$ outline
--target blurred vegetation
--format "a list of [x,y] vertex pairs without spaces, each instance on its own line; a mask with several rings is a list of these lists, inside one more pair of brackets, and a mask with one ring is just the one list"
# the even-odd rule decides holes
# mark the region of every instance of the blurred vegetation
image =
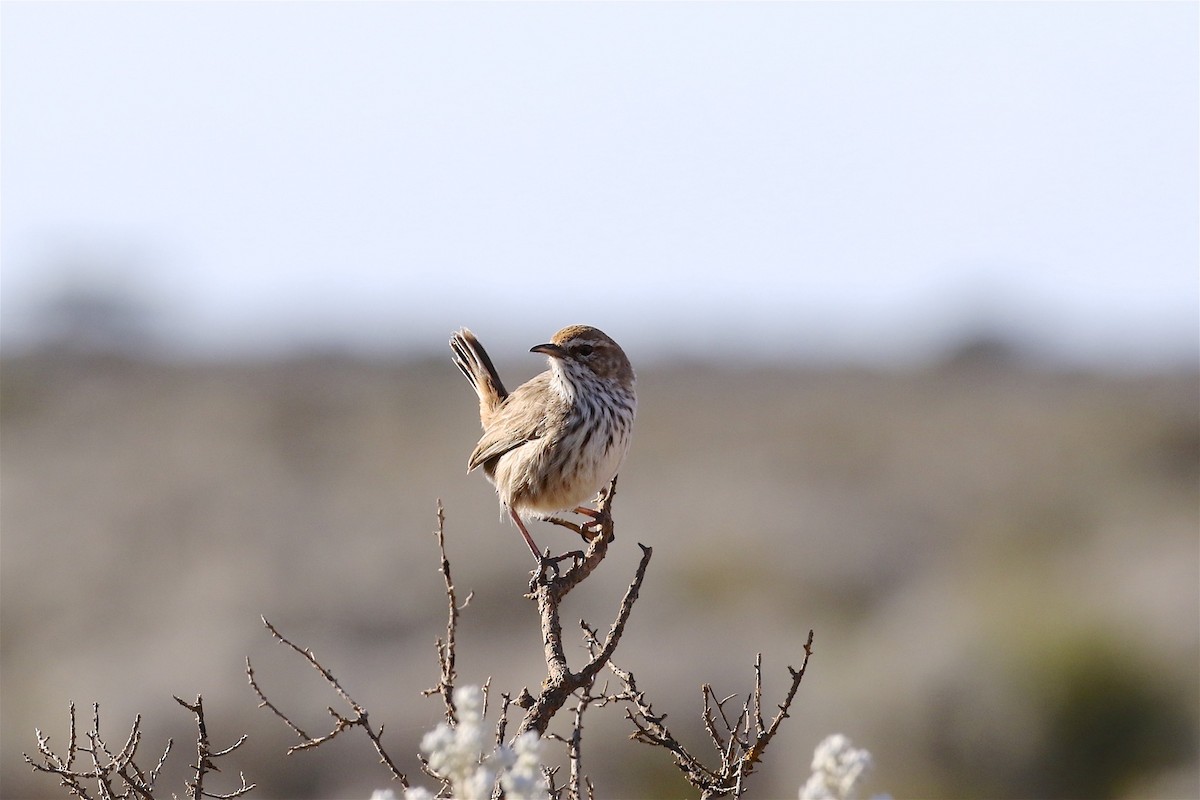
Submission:
[[1109,798],[1138,794],[1143,775],[1189,761],[1199,746],[1196,715],[1196,692],[1181,693],[1159,679],[1160,671],[1139,662],[1138,654],[1129,652],[1110,636],[1070,637],[1039,657],[1028,672],[1029,689],[1043,706],[1046,746],[1030,766],[1031,781],[1040,796],[1054,798],[1080,797]]
[[[616,506],[617,541],[594,586],[582,587],[568,614],[607,620],[637,560],[636,540],[655,546],[655,561],[615,662],[630,670],[681,736],[698,716],[702,681],[724,694],[750,690],[754,654],[762,650],[767,695],[782,685],[810,627],[816,630],[815,654],[788,726],[751,789],[759,797],[795,796],[817,741],[841,731],[872,751],[878,764],[868,790],[904,797],[1200,797],[1197,720],[1200,710],[1200,379],[1195,373],[1112,376],[1030,368],[1011,353],[979,345],[932,369],[908,372],[644,365],[639,371],[640,419]],[[62,349],[0,361],[0,690],[4,696],[0,772],[5,797],[60,797],[53,782],[30,775],[19,754],[32,749],[34,725],[63,738],[66,703],[100,701],[115,726],[141,712],[148,746],[189,731],[170,696],[203,694],[215,738],[251,734],[240,764],[263,797],[366,797],[387,779],[364,742],[339,742],[328,752],[283,757],[288,733],[256,706],[241,670],[248,653],[268,691],[297,709],[309,698],[314,729],[327,719],[319,682],[274,648],[257,621],[261,612],[319,653],[406,753],[441,714],[418,693],[436,681],[433,642],[445,623],[432,534],[436,498],[446,503],[448,544],[460,590],[476,592],[459,630],[462,679],[513,691],[540,677],[539,632],[524,592],[528,557],[485,482],[463,469],[478,432],[473,396],[447,359],[401,362],[319,357],[239,365],[150,363],[114,354]],[[661,754],[630,743],[620,710],[598,712],[585,731],[585,766],[603,796],[679,797],[683,786]],[[541,368],[533,358],[499,366],[513,384]],[[564,531],[537,525],[538,542],[563,543]],[[182,787],[183,762],[163,783]]]

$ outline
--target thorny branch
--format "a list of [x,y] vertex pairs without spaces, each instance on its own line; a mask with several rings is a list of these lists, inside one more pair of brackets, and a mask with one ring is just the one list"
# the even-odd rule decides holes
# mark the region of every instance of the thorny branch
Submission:
[[361,727],[371,741],[380,759],[380,763],[388,767],[394,779],[407,789],[409,784],[406,775],[400,771],[382,744],[383,724],[376,729],[371,726],[367,709],[354,700],[342,687],[333,674],[317,660],[311,650],[299,647],[280,633],[266,618],[262,616],[263,623],[277,641],[286,645],[299,654],[313,666],[333,689],[352,709],[354,716],[344,716],[331,707],[326,708],[334,720],[334,726],[328,734],[318,737],[309,736],[272,703],[268,699],[256,681],[250,659],[246,658],[246,671],[250,685],[260,700],[259,707],[268,708],[286,724],[302,741],[288,749],[287,755],[303,750],[318,747],[353,727]]
[[246,742],[248,736],[242,735],[233,745],[213,753],[209,741],[201,696],[197,695],[195,703],[190,704],[178,697],[174,698],[178,704],[195,714],[197,728],[197,761],[193,767],[194,777],[186,783],[188,796],[194,798],[212,798],[216,800],[231,800],[246,794],[254,788],[254,784],[247,784],[244,773],[239,773],[242,785],[231,792],[219,794],[210,793],[204,790],[204,780],[209,771],[219,771],[213,760],[233,752]]
[[617,616],[605,639],[582,669],[573,673],[568,665],[563,644],[560,605],[567,593],[590,575],[606,555],[609,542],[614,538],[611,506],[616,494],[616,478],[602,495],[597,516],[599,531],[589,539],[587,548],[566,572],[559,573],[554,565],[545,560],[532,578],[528,597],[536,602],[540,616],[547,673],[539,694],[526,705],[526,713],[518,728],[518,733],[532,730],[544,736],[550,720],[572,693],[591,686],[597,674],[609,661],[618,644],[641,588],[652,553],[652,548],[640,544],[642,557],[633,579],[621,601]]
[[[812,654],[813,632],[810,631],[804,647],[805,656],[799,670],[788,666],[791,682],[783,701],[769,724],[763,718],[760,653],[755,661],[755,687],[732,722],[724,707],[736,694],[719,700],[709,684],[702,687],[704,710],[701,717],[720,760],[720,767],[708,767],[675,738],[665,724],[666,714],[658,715],[637,685],[633,675],[610,662],[608,666],[626,688],[619,696],[632,702],[634,709],[626,709],[626,715],[636,729],[631,738],[670,751],[688,782],[701,791],[701,798],[728,796],[741,797],[745,791],[745,779],[752,774],[783,720],[789,717],[791,707]],[[719,730],[716,718],[718,714],[721,721]]]
[[[446,723],[452,727],[458,726],[458,714],[453,695],[457,677],[456,666],[456,637],[459,618],[462,610],[468,606],[474,594],[470,591],[460,607],[457,598],[457,592],[451,575],[450,564],[445,545],[445,520],[444,509],[439,498],[437,509],[437,527],[434,532],[438,545],[440,560],[439,571],[444,580],[448,612],[445,639],[437,638],[436,645],[440,673],[439,684],[422,692],[423,696],[440,695],[444,704]],[[495,734],[495,743],[497,747],[503,743],[508,722],[508,712],[511,702],[510,694],[501,693],[502,703]],[[419,758],[421,772],[442,783],[437,796],[453,790],[446,776],[438,774],[430,765],[427,759],[422,754]],[[486,716],[490,692],[491,682],[490,676],[481,687],[483,698],[483,715]]]
[[455,587],[451,576],[449,560],[445,548],[445,520],[444,509],[439,498],[437,506],[437,528],[434,533],[439,547],[440,561],[439,571],[444,580],[448,606],[448,618],[445,640],[439,638],[436,643],[440,670],[440,678],[436,686],[423,692],[425,696],[440,694],[444,704],[447,723],[453,725],[457,722],[453,694],[456,677],[456,632],[460,612],[468,606],[474,594],[470,592],[460,608],[458,603]]
[[[92,728],[84,734],[87,744],[80,744],[77,733],[75,704],[69,706],[70,723],[66,754],[54,753],[50,745],[50,738],[37,729],[38,750],[42,759],[41,763],[36,762],[27,754],[22,754],[25,760],[35,771],[58,775],[61,784],[76,797],[90,800],[94,797],[106,800],[152,800],[155,784],[171,750],[173,742],[170,738],[154,766],[148,772],[135,761],[141,738],[141,717],[136,715],[125,744],[114,754],[100,732],[99,703],[93,704]],[[240,787],[226,793],[213,793],[204,789],[204,779],[210,771],[219,771],[214,760],[231,753],[246,741],[245,735],[229,747],[214,753],[210,747],[201,696],[197,696],[196,702],[191,705],[175,697],[180,704],[195,714],[197,727],[197,762],[193,769],[194,777],[186,783],[186,796],[196,799],[229,800],[248,794],[256,785],[247,783],[243,773]],[[78,757],[81,753],[89,756],[86,760]]]
[[[573,716],[573,723],[569,737],[565,738],[556,733],[548,732],[546,737],[566,744],[570,770],[567,784],[564,788],[571,799],[594,798],[594,788],[590,779],[582,772],[583,756],[582,748],[583,716],[590,707],[601,707],[614,703],[632,700],[623,692],[610,692],[606,683],[598,693],[592,693],[597,675],[593,675],[592,680],[573,694],[576,699]],[[596,630],[583,620],[579,620],[590,658],[595,659],[603,647]]]
[[[653,550],[641,544],[642,558],[618,608],[616,618],[604,636],[581,620],[589,660],[577,671],[572,671],[567,661],[562,632],[561,603],[568,593],[594,571],[605,557],[614,533],[611,508],[615,492],[615,481],[602,496],[595,523],[579,527],[587,540],[586,550],[571,555],[571,565],[563,571],[560,566],[567,558],[545,558],[532,576],[528,597],[536,602],[542,629],[547,675],[536,697],[524,689],[515,699],[505,692],[495,734],[498,746],[507,736],[511,704],[526,709],[515,734],[530,730],[565,744],[570,768],[565,785],[556,786],[555,770],[546,771],[551,797],[592,798],[593,786],[583,771],[582,736],[584,716],[588,709],[619,702],[627,704],[626,715],[636,728],[632,738],[670,751],[686,779],[706,798],[744,795],[746,779],[752,774],[782,722],[787,718],[812,652],[812,632],[805,646],[805,658],[799,670],[788,667],[792,682],[770,723],[764,718],[761,655],[756,659],[754,686],[735,715],[729,705],[736,695],[720,698],[709,685],[702,686],[702,723],[714,746],[719,764],[710,767],[684,747],[665,726],[666,715],[657,715],[630,673],[611,662],[643,583]],[[289,641],[264,619],[264,624],[280,642],[288,645],[312,664],[356,714],[348,718],[329,709],[336,722],[333,731],[317,738],[307,734],[272,704],[258,686],[248,660],[247,674],[262,703],[285,722],[302,741],[287,752],[320,746],[351,726],[361,725],[396,778],[409,785],[381,746],[379,735],[368,722],[366,710],[347,694],[334,677],[312,654]],[[441,695],[451,727],[458,723],[452,696],[456,680],[456,637],[458,621],[471,596],[460,605],[445,546],[444,511],[439,502],[436,535],[448,609],[446,634],[436,642],[440,672],[439,684],[423,693]],[[550,720],[574,696],[571,730],[566,736],[547,731]],[[618,679],[621,689],[594,688],[599,674],[606,666]],[[443,776],[436,775],[422,758],[421,769],[449,789]]]
[[[565,744],[570,768],[565,785],[556,785],[557,768],[543,768],[550,797],[589,800],[595,796],[591,781],[583,772],[582,736],[584,715],[589,709],[622,702],[635,729],[631,738],[669,751],[687,780],[706,798],[743,797],[746,783],[790,710],[812,654],[813,632],[809,632],[800,669],[788,668],[792,682],[769,723],[764,718],[761,653],[756,659],[754,685],[739,709],[729,707],[737,694],[719,698],[710,685],[702,686],[702,723],[720,762],[710,767],[685,748],[666,727],[666,714],[657,715],[630,673],[611,661],[639,595],[653,551],[640,543],[642,557],[609,629],[602,638],[597,630],[580,619],[588,660],[577,672],[569,669],[562,637],[561,604],[568,593],[597,569],[614,537],[611,509],[616,491],[616,479],[601,496],[593,521],[581,525],[553,519],[585,536],[586,549],[554,559],[545,556],[531,578],[527,597],[536,602],[541,625],[547,674],[536,697],[524,689],[516,698],[504,692],[494,738],[499,747],[508,735],[510,709],[514,704],[525,710],[515,735],[531,730]],[[24,755],[33,770],[57,775],[74,796],[92,800],[91,787],[94,783],[97,800],[152,800],[155,782],[172,747],[170,740],[155,766],[147,772],[134,762],[141,739],[140,717],[136,717],[126,742],[115,754],[99,734],[99,705],[93,706],[93,725],[80,744],[73,703],[70,708],[70,733],[65,754],[55,754],[47,737],[36,731],[41,764]],[[258,683],[250,659],[246,659],[246,677],[259,700],[301,740],[286,753],[317,748],[353,727],[362,727],[384,765],[405,789],[410,783],[382,744],[383,725],[372,726],[367,709],[356,701],[310,650],[294,644],[263,616],[262,622],[274,638],[307,660],[354,713],[347,715],[327,707],[335,724],[324,736],[311,736],[269,700]],[[437,684],[423,695],[441,695],[448,725],[458,725],[453,696],[456,679],[456,636],[460,613],[471,601],[470,593],[460,606],[446,550],[444,509],[438,501],[436,532],[448,610],[445,638],[436,639],[440,676]],[[200,696],[193,704],[174,698],[197,717],[197,755],[185,793],[193,799],[234,800],[255,788],[242,775],[240,787],[221,795],[205,788],[205,776],[216,769],[215,760],[233,752],[247,740],[244,736],[228,748],[213,752],[209,740]],[[566,736],[547,731],[550,720],[574,696],[570,733]],[[618,679],[618,689],[595,685],[605,666]],[[451,788],[445,778],[433,772],[424,758],[419,758],[422,770],[442,782],[442,792]],[[483,688],[486,715],[490,677]],[[560,565],[570,559],[570,567],[562,571]],[[497,783],[493,797],[503,796]]]

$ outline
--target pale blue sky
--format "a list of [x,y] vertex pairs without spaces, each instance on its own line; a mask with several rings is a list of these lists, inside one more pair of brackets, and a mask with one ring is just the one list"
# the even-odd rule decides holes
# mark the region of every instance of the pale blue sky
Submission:
[[403,350],[442,348],[449,330],[466,323],[500,347],[530,346],[564,323],[596,323],[641,354],[678,350],[905,362],[926,357],[966,330],[992,326],[1077,361],[1140,364],[1195,358],[1200,327],[1200,14],[1191,2],[699,3],[4,3],[0,10],[3,337],[18,347],[36,322],[35,308],[66,282],[110,283],[157,307],[161,331],[189,351],[211,354],[258,352],[324,342]]

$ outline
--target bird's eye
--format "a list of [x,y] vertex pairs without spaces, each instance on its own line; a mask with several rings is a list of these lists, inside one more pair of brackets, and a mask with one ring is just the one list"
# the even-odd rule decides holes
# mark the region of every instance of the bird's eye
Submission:
[[571,348],[574,354],[581,357],[586,357],[592,354],[594,348],[590,345],[585,344],[581,344]]

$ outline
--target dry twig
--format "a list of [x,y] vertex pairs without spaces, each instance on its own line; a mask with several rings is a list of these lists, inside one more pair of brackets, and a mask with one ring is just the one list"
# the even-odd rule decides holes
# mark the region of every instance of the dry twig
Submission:
[[598,531],[589,539],[587,549],[566,572],[558,573],[557,564],[545,559],[532,578],[528,597],[537,603],[542,629],[547,676],[542,683],[540,692],[526,707],[526,713],[518,728],[518,734],[531,729],[544,736],[550,720],[572,693],[591,686],[597,674],[609,661],[618,644],[641,588],[652,553],[652,548],[639,544],[643,557],[622,600],[615,620],[604,640],[592,654],[587,664],[577,672],[571,672],[563,646],[560,605],[567,593],[590,575],[606,555],[608,544],[614,539],[611,506],[616,494],[616,478],[602,496],[597,515]]
[[736,717],[731,720],[724,707],[736,694],[719,700],[709,684],[702,687],[704,710],[701,717],[720,760],[719,767],[709,767],[684,747],[671,733],[665,724],[666,714],[658,715],[637,685],[632,673],[609,663],[609,668],[623,684],[625,691],[616,697],[629,700],[634,707],[625,713],[636,729],[631,738],[669,751],[690,784],[701,791],[702,799],[726,796],[741,797],[745,791],[744,780],[751,775],[784,720],[790,716],[790,710],[812,654],[813,632],[810,631],[804,647],[805,656],[799,670],[788,666],[791,682],[783,701],[768,725],[763,718],[760,653],[755,661],[755,686]]
[[280,633],[264,616],[260,618],[275,639],[299,654],[313,666],[333,689],[352,709],[354,716],[344,716],[331,707],[326,708],[335,721],[332,730],[324,736],[314,737],[306,733],[272,703],[268,699],[256,681],[250,659],[246,658],[246,671],[250,685],[260,700],[259,707],[268,708],[288,726],[302,741],[288,749],[287,755],[303,750],[318,747],[353,727],[361,727],[371,741],[382,764],[388,767],[394,779],[407,789],[409,784],[406,775],[400,771],[382,743],[383,724],[376,729],[371,726],[368,710],[352,698],[342,687],[330,670],[323,666],[309,649],[299,647]]
[[[153,800],[155,784],[171,750],[173,742],[169,740],[153,768],[147,771],[135,761],[141,740],[141,716],[136,716],[124,745],[115,754],[100,733],[99,703],[93,704],[92,728],[84,734],[87,744],[80,744],[77,733],[75,704],[69,706],[70,723],[66,754],[59,755],[52,750],[49,737],[37,729],[38,750],[43,762],[37,763],[27,754],[22,754],[25,760],[35,771],[58,775],[61,785],[67,788],[73,796],[89,800],[94,797],[106,800]],[[245,735],[225,750],[213,752],[210,747],[201,696],[197,696],[196,702],[191,705],[175,697],[180,704],[195,714],[197,728],[197,764],[193,767],[194,777],[186,783],[186,796],[196,799],[231,800],[248,794],[256,785],[247,783],[244,774],[240,775],[242,784],[231,792],[217,794],[204,790],[204,780],[208,773],[217,770],[215,760],[231,753],[246,741]],[[81,754],[88,756],[87,760],[78,758]]]
[[[453,693],[456,677],[456,634],[458,621],[461,610],[466,608],[474,594],[470,592],[460,608],[458,604],[456,590],[451,576],[449,560],[445,548],[445,522],[444,509],[439,498],[437,506],[437,528],[434,533],[438,543],[440,558],[439,571],[444,580],[448,606],[448,619],[445,639],[438,638],[436,642],[440,671],[439,681],[436,686],[423,692],[425,696],[440,694],[443,700],[447,724],[456,725],[456,710],[453,698]],[[485,692],[485,713],[486,711],[486,690]]]
[[[195,703],[190,704],[178,697],[174,698],[179,705],[194,713],[197,727],[197,762],[192,768],[195,776],[187,782],[187,796],[200,800],[200,798],[213,798],[213,800],[229,800],[243,796],[254,788],[254,784],[247,784],[244,773],[239,773],[241,786],[228,793],[214,794],[204,790],[204,779],[210,771],[219,771],[214,760],[233,752],[246,742],[248,736],[242,735],[233,745],[213,753],[209,741],[201,696],[197,695]],[[162,765],[161,761],[154,771],[155,776]]]
[[[579,532],[586,539],[586,549],[555,558],[545,555],[530,581],[527,597],[537,603],[547,674],[536,697],[524,689],[516,698],[504,692],[495,734],[497,747],[505,742],[512,704],[526,710],[515,734],[531,731],[566,744],[569,768],[566,785],[556,785],[558,768],[543,768],[550,797],[589,800],[594,796],[593,784],[583,772],[583,718],[589,708],[622,702],[635,729],[631,738],[669,751],[687,780],[706,798],[743,795],[746,782],[790,710],[812,653],[813,633],[809,633],[800,670],[788,667],[792,683],[769,724],[764,719],[761,656],[756,657],[754,687],[734,717],[726,707],[736,695],[720,698],[707,683],[702,688],[702,722],[721,763],[709,768],[676,739],[637,686],[633,674],[612,663],[612,656],[621,638],[645,578],[653,549],[641,544],[642,557],[605,637],[581,619],[588,660],[577,672],[569,668],[562,638],[561,603],[569,592],[592,574],[603,560],[615,535],[611,508],[616,492],[616,478],[601,496],[593,521],[580,525],[553,518],[549,520]],[[86,744],[79,743],[73,703],[66,754],[56,754],[41,731],[36,731],[41,764],[24,755],[35,771],[56,774],[74,796],[91,800],[91,784],[102,799],[153,800],[153,788],[173,743],[169,742],[155,766],[146,773],[134,760],[141,740],[140,717],[136,716],[125,744],[115,754],[100,736],[98,704],[93,707],[93,729],[85,734]],[[361,727],[395,780],[407,789],[409,781],[382,744],[383,724],[373,728],[366,708],[359,704],[309,649],[297,646],[262,616],[262,622],[274,638],[304,658],[354,713],[348,716],[328,707],[335,724],[322,736],[311,736],[271,702],[258,683],[250,659],[246,658],[246,676],[259,701],[301,739],[286,754],[319,747],[352,727]],[[459,605],[446,550],[444,509],[438,501],[436,534],[448,608],[445,638],[436,641],[440,674],[437,685],[422,694],[441,696],[448,726],[459,724],[453,695],[456,681],[456,634],[460,613],[470,603],[471,594]],[[195,715],[197,727],[197,757],[185,789],[188,797],[233,800],[255,788],[242,776],[240,786],[222,795],[205,789],[205,776],[216,769],[215,760],[236,751],[246,740],[245,735],[228,748],[214,752],[210,747],[201,697],[192,703],[174,699]],[[576,698],[569,737],[548,732],[548,724],[572,695]],[[596,680],[606,666],[617,678],[621,688],[611,692],[607,684],[595,691]],[[419,758],[423,772],[443,782],[439,796],[451,788],[446,778],[435,773],[425,758]],[[487,711],[490,677],[483,687],[483,715]],[[81,753],[90,757],[90,766],[79,764]],[[559,566],[569,558],[572,564],[564,571]],[[497,783],[493,796],[503,795]]]

